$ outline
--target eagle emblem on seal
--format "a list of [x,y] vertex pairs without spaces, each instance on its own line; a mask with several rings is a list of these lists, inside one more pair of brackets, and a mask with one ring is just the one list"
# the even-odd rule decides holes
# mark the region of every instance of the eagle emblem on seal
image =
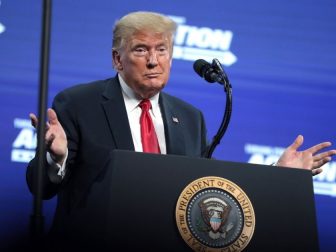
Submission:
[[208,232],[209,237],[215,240],[221,238],[225,238],[230,230],[234,227],[232,223],[227,223],[228,217],[231,210],[231,206],[227,204],[224,200],[216,197],[209,197],[199,202],[199,206],[201,210],[201,214],[204,222],[207,226],[207,227],[204,231]]

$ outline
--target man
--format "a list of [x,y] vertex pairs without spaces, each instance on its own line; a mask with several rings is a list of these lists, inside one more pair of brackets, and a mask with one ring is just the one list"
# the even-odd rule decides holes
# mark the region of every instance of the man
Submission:
[[[117,22],[113,34],[113,46],[112,50],[113,64],[119,75],[113,78],[69,88],[56,96],[53,103],[53,109],[48,109],[48,122],[46,135],[47,153],[46,173],[44,184],[44,199],[58,195],[58,202],[53,227],[55,237],[61,235],[64,240],[72,240],[74,234],[79,233],[89,235],[93,233],[101,235],[104,218],[93,220],[90,216],[104,216],[104,203],[99,200],[105,192],[99,189],[99,182],[104,179],[106,164],[110,152],[114,149],[119,149],[182,155],[193,157],[202,157],[206,150],[206,130],[202,113],[190,105],[161,91],[168,81],[172,61],[173,41],[176,25],[171,19],[156,13],[146,12],[135,12],[127,15]],[[315,174],[320,173],[322,165],[331,160],[331,156],[336,154],[336,150],[326,151],[319,154],[314,154],[329,146],[329,142],[322,143],[301,152],[297,151],[303,141],[303,137],[299,135],[292,145],[288,147],[279,160],[277,165],[309,169]],[[27,167],[27,179],[30,190],[34,193],[32,179],[36,171],[36,162],[34,158]],[[147,147],[145,132],[150,127],[151,143],[156,147]],[[37,119],[34,114],[30,114],[33,126],[37,126]],[[145,128],[140,122],[145,117],[150,121]],[[144,102],[149,106],[149,112],[145,112],[141,107]],[[86,226],[90,227],[87,232],[83,230]]]

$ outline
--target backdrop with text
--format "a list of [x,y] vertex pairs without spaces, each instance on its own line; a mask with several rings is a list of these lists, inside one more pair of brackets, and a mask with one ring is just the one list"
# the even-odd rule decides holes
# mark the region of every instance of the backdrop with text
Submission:
[[[224,113],[225,96],[222,86],[215,84],[208,84],[195,73],[192,67],[194,61],[200,58],[210,61],[215,57],[220,60],[233,86],[233,111],[230,125],[214,155],[218,159],[231,161],[270,164],[276,161],[283,149],[291,143],[298,134],[303,134],[305,139],[303,148],[327,140],[336,144],[335,132],[336,126],[335,109],[336,101],[336,2],[331,0],[312,1],[268,1],[264,0],[246,1],[213,1],[208,3],[200,0],[188,1],[163,1],[158,4],[148,0],[138,1],[126,0],[119,4],[113,1],[103,0],[94,3],[88,0],[76,1],[57,0],[53,2],[49,96],[49,105],[58,92],[72,85],[115,76],[111,61],[112,28],[116,20],[128,12],[140,10],[156,11],[170,16],[179,24],[174,43],[174,58],[171,76],[165,91],[189,102],[203,111],[207,124],[209,140],[216,132]],[[37,111],[38,86],[42,9],[42,1],[1,0],[0,5],[0,109],[1,113],[0,128],[0,174],[0,239],[5,239],[15,233],[17,229],[28,225],[32,199],[25,182],[26,163],[34,156],[36,145],[36,134],[28,119],[28,113]],[[330,247],[336,245],[334,228],[336,207],[336,159],[325,166],[323,174],[313,177],[321,251],[328,251]],[[45,201],[44,211],[49,228],[55,206],[55,200]]]

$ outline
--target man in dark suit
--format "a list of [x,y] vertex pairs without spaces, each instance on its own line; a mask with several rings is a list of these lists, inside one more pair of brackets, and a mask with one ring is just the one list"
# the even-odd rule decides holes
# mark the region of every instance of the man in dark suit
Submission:
[[[99,181],[104,181],[104,175],[110,152],[114,149],[120,149],[138,151],[146,151],[144,144],[143,127],[140,123],[143,112],[141,105],[142,101],[150,102],[149,116],[154,129],[156,149],[162,154],[174,154],[195,157],[202,157],[206,150],[206,130],[202,113],[190,105],[161,91],[168,81],[172,61],[173,41],[176,25],[172,20],[160,14],[147,12],[135,12],[125,16],[115,24],[112,53],[114,67],[118,73],[116,77],[109,79],[76,86],[63,91],[54,98],[53,109],[48,109],[48,122],[46,136],[47,151],[46,174],[44,180],[44,198],[50,198],[58,194],[58,202],[52,231],[57,239],[61,236],[63,240],[75,240],[74,235],[78,233],[78,238],[83,240],[93,234],[101,235],[105,219],[104,203],[98,200],[105,192]],[[321,171],[320,167],[331,159],[336,151],[327,151],[320,154],[314,154],[327,146],[331,146],[329,142],[322,143],[302,152],[296,151],[303,141],[303,137],[299,136],[286,150],[279,160],[278,165],[283,166],[311,169],[315,175]],[[31,183],[36,171],[36,163],[34,158],[27,167],[27,179],[30,190],[34,193],[35,189]],[[37,126],[37,117],[31,113],[32,125]],[[90,218],[90,216],[100,216],[101,218]]]

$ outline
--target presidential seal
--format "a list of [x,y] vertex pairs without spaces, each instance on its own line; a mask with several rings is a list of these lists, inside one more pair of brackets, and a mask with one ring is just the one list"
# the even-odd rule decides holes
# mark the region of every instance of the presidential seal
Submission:
[[194,251],[215,252],[238,252],[243,250],[248,244],[252,238],[255,226],[255,216],[252,204],[243,190],[233,182],[223,178],[210,176],[198,179],[190,183],[182,192],[177,202],[176,209],[176,220],[179,231],[184,240]]

